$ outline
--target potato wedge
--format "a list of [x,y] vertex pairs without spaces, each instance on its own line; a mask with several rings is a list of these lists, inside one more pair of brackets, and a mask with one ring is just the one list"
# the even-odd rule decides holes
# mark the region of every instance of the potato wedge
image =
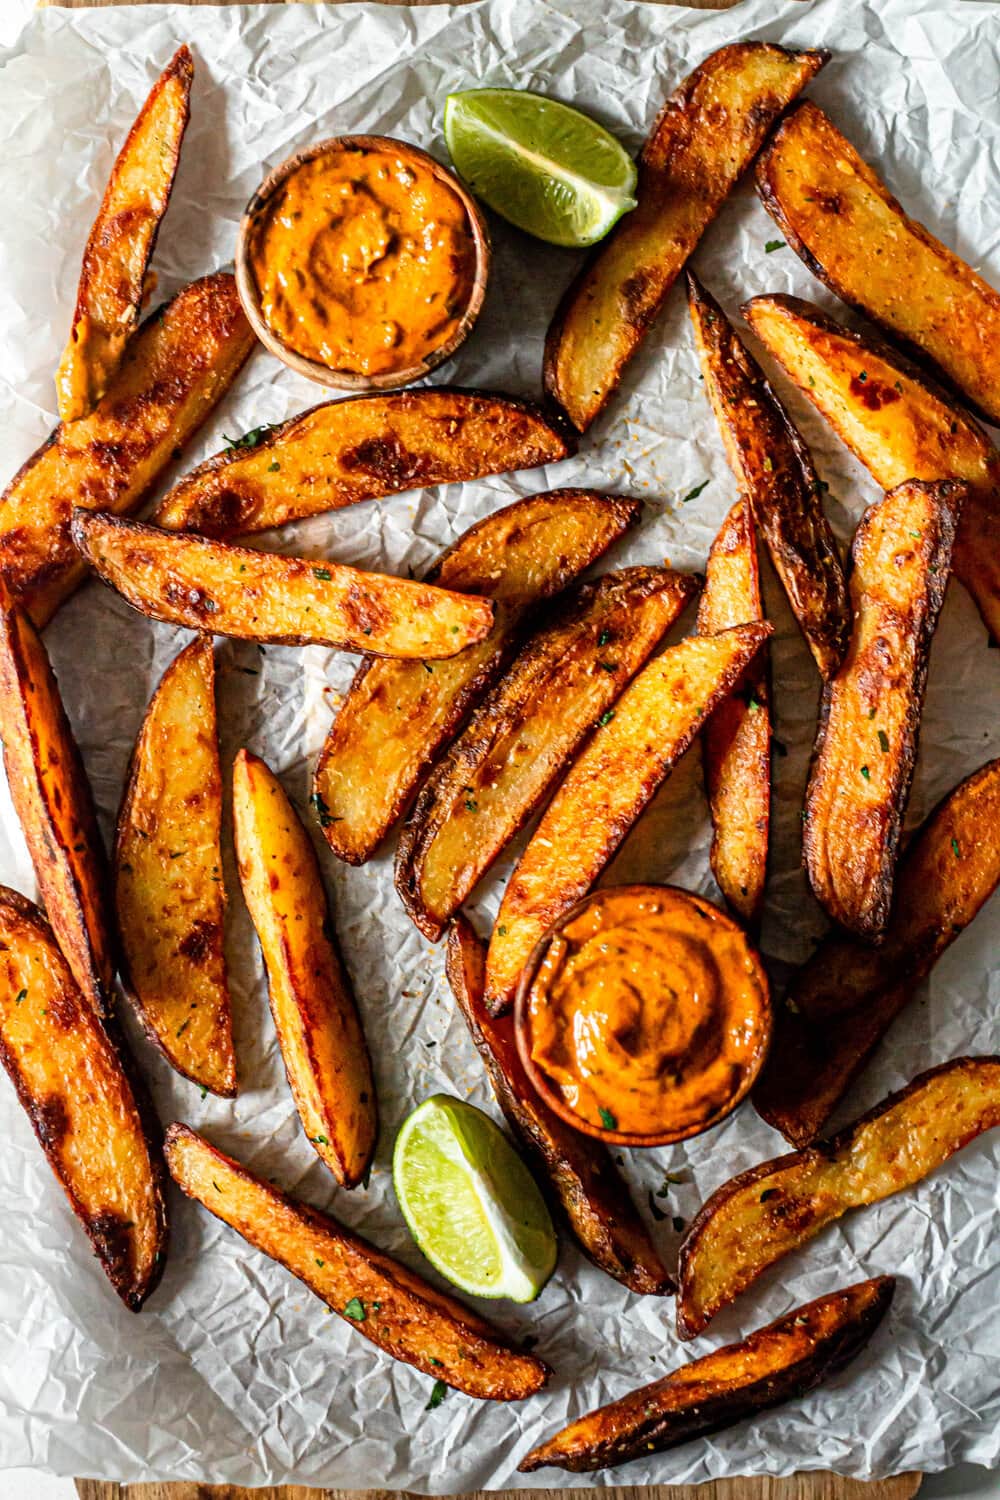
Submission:
[[75,545],[105,583],[119,592],[132,607],[147,617],[235,638],[298,645],[313,642],[376,655],[422,659],[452,656],[486,637],[494,625],[493,601],[457,594],[408,580],[372,573],[329,562],[258,552],[190,535],[181,535],[113,516],[78,509],[73,512],[72,532]]
[[681,1245],[677,1324],[681,1339],[699,1335],[718,1311],[750,1286],[769,1266],[806,1243],[849,1210],[878,1202],[920,1182],[976,1136],[1000,1124],[1000,1057],[961,1057],[924,1073],[828,1141],[763,1163],[738,1175],[715,1191],[692,1222]]
[[889,919],[898,846],[915,763],[931,642],[948,582],[952,547],[966,487],[958,481],[909,482],[899,486],[865,511],[853,541],[850,589],[855,621],[848,655],[840,672],[824,689],[815,751],[806,794],[803,833],[804,862],[813,894],[835,922],[870,941],[880,941]]
[[237,755],[233,772],[234,839],[244,898],[259,938],[268,976],[270,1005],[289,1083],[307,1137],[341,1186],[355,1187],[368,1172],[377,1139],[377,1107],[370,1057],[354,995],[337,947],[331,914],[314,847],[280,784],[264,762],[244,749]]
[[824,681],[835,675],[846,653],[851,624],[846,582],[836,542],[822,508],[821,486],[808,449],[764,376],[720,308],[692,274],[688,273],[688,301],[705,385],[740,492],[747,496],[790,604]]
[[168,1238],[162,1164],[150,1138],[145,1101],[137,1099],[108,1031],[76,984],[49,925],[36,907],[12,890],[0,886],[0,1057],[40,1142],[115,1291],[128,1308],[137,1312],[160,1280]]
[[545,1104],[531,1084],[517,1050],[512,1017],[492,1018],[484,1005],[485,948],[464,915],[460,912],[448,928],[447,971],[450,986],[484,1065],[498,1103],[537,1178],[547,1185],[549,1199],[561,1209],[564,1220],[587,1259],[632,1291],[644,1294],[667,1295],[673,1291],[673,1280],[662,1263],[623,1180],[618,1175],[607,1147],[569,1127]]
[[758,1113],[797,1147],[811,1143],[878,1043],[936,961],[971,921],[1000,884],[1000,760],[991,761],[961,783],[938,805],[908,845],[900,861],[893,909],[882,945],[877,950],[844,934],[832,933],[790,980],[785,1006],[778,1009],[769,1058],[752,1097]]
[[756,155],[775,120],[829,59],[826,51],[793,52],[759,41],[725,46],[709,56],[684,80],[662,108],[639,159],[638,204],[597,248],[564,294],[546,336],[544,378],[546,392],[580,432],[585,431],[613,397],[628,363],[653,324],[674,281],[740,176]]
[[191,284],[149,318],[130,341],[122,366],[90,417],[59,426],[20,470],[0,497],[0,579],[41,628],[88,574],[69,533],[73,506],[124,514],[137,510],[155,483],[228,390],[254,345],[254,337],[240,305],[232,275],[220,273]]
[[918,376],[885,346],[841,326],[809,303],[787,296],[752,298],[742,309],[755,333],[844,442],[884,489],[892,489],[909,477],[930,481],[952,478],[968,481],[969,487],[953,551],[953,572],[970,594],[994,640],[1000,643],[1000,457],[984,430],[955,403]]
[[331,1217],[287,1195],[211,1145],[184,1124],[172,1124],[166,1134],[166,1164],[180,1189],[242,1235],[247,1242],[283,1265],[334,1311],[384,1352],[465,1393],[483,1399],[509,1401],[525,1399],[543,1388],[552,1373],[541,1359],[512,1347],[500,1332],[453,1297],[443,1293]]
[[516,650],[518,628],[530,606],[562,590],[640,518],[640,502],[578,490],[563,490],[519,500],[473,525],[439,560],[424,581],[466,592],[493,596],[497,611],[493,631],[482,641],[429,671],[423,662],[366,661],[360,666],[323,746],[314,779],[314,801],[326,839],[335,855],[355,865],[370,858],[469,709],[483,696]]
[[194,64],[188,46],[180,47],[150,92],[116,160],[85,249],[70,337],[56,376],[59,416],[65,423],[89,415],[114,378],[141,313],[148,268],[171,193],[188,118]]
[[492,1015],[503,1013],[512,1003],[522,968],[549,927],[590,889],[656,791],[703,726],[706,718],[733,688],[773,630],[767,622],[733,628],[710,637],[692,636],[666,651],[640,672],[595,730],[547,808],[504,893],[487,954],[485,1002]]
[[469,724],[425,782],[397,843],[396,888],[410,917],[424,934],[435,941],[484,873],[540,805],[583,740],[646,661],[699,585],[695,576],[658,568],[632,567],[577,587],[552,623],[535,635],[473,714]]
[[[704,773],[713,826],[713,838],[710,857],[713,874],[730,908],[751,930],[758,927],[762,911],[768,859],[771,796],[770,775],[771,723],[767,666],[765,662],[748,673],[741,690],[719,704],[702,733]],[[706,569],[706,583],[699,604],[698,633],[710,635],[733,626],[762,620],[756,540],[750,501],[742,498],[731,508],[711,548]]]
[[223,946],[225,899],[221,851],[222,788],[215,700],[215,667],[211,637],[198,637],[170,664],[148,707],[132,757],[117,825],[114,859],[114,881],[124,987],[148,1036],[178,1073],[215,1094],[232,1097],[237,1091],[231,1008]]
[[97,821],[91,789],[45,648],[25,612],[16,606],[0,610],[0,722],[3,738],[3,757],[11,798],[23,831],[49,921],[78,987],[100,1018],[108,1014],[116,959],[106,856]]
[[860,311],[936,369],[988,421],[1000,424],[1000,376],[996,368],[996,350],[1000,341],[1000,295],[968,265],[907,214],[872,169],[819,107],[806,99],[787,115],[757,163],[756,184],[760,199],[809,269],[846,303]]
[[668,1375],[582,1417],[533,1449],[519,1465],[521,1473],[548,1466],[579,1472],[595,1471],[642,1457],[724,1429],[744,1419],[805,1394],[848,1364],[865,1346],[890,1307],[895,1289],[895,1277],[878,1277],[822,1297],[797,1308],[740,1341],[715,1350]]
[[552,463],[570,456],[575,446],[567,432],[530,402],[485,392],[435,387],[335,400],[318,405],[278,426],[257,428],[186,475],[162,500],[153,519],[164,528],[229,538],[273,528],[301,518],[399,492]]

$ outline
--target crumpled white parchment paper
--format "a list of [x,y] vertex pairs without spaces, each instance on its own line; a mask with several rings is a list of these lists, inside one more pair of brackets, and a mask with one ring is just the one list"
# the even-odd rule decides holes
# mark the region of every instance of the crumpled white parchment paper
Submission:
[[[7,1084],[1,1083],[0,1467],[29,1464],[65,1474],[392,1487],[435,1493],[515,1484],[518,1457],[564,1421],[823,1292],[879,1272],[901,1277],[893,1313],[855,1364],[804,1401],[607,1477],[637,1483],[827,1468],[858,1477],[1000,1459],[1000,1274],[996,1136],[979,1140],[918,1189],[846,1219],[776,1269],[688,1349],[677,1344],[670,1301],[631,1296],[564,1245],[557,1274],[533,1307],[496,1306],[495,1320],[513,1335],[532,1334],[557,1373],[549,1392],[519,1407],[488,1406],[453,1393],[430,1413],[426,1378],[376,1352],[291,1278],[190,1202],[173,1202],[173,1242],[163,1284],[140,1317],[125,1312],[104,1280]],[[239,211],[266,170],[310,139],[354,129],[399,133],[443,155],[439,118],[448,91],[486,83],[540,89],[590,110],[636,148],[668,91],[713,48],[744,36],[834,48],[834,59],[811,89],[914,213],[996,282],[1000,279],[1000,12],[974,0],[817,0],[812,5],[755,0],[720,14],[606,0],[490,0],[467,7],[155,7],[39,12],[0,61],[0,474],[12,473],[54,423],[53,373],[68,326],[83,243],[116,149],[156,73],[185,38],[198,58],[192,122],[156,261],[164,292],[231,259]],[[137,1042],[164,1120],[180,1117],[431,1275],[403,1228],[388,1178],[392,1139],[406,1112],[436,1089],[494,1106],[443,979],[442,956],[408,925],[392,888],[389,855],[355,871],[325,859],[343,943],[375,1054],[384,1132],[369,1193],[338,1193],[300,1132],[276,1051],[258,957],[227,854],[231,908],[229,942],[242,1092],[234,1105],[205,1099]],[[415,493],[313,520],[265,543],[396,571],[421,568],[468,524],[519,495],[579,483],[641,496],[645,525],[613,559],[699,567],[735,491],[698,376],[682,295],[678,291],[577,458],[550,470]],[[109,834],[142,708],[185,635],[145,621],[95,583],[63,609],[46,636]],[[242,743],[265,755],[303,806],[309,768],[355,663],[341,654],[220,643],[220,718],[227,762]],[[936,1061],[998,1048],[1000,903],[994,902],[951,949],[855,1089],[845,1119]],[[935,645],[910,822],[999,747],[1000,665],[966,596],[952,588]],[[816,712],[817,678],[770,574],[777,715],[776,834],[764,949],[782,963],[803,957],[823,927],[798,868],[799,807]],[[495,269],[481,325],[442,378],[526,394],[537,391],[545,323],[576,261],[495,224]],[[683,1172],[652,1229],[668,1260],[698,1203],[729,1175],[784,1148],[747,1104],[731,1121],[684,1147],[623,1156],[641,1205],[669,1173]],[[744,184],[705,237],[694,265],[729,311],[758,291],[794,291],[844,314],[788,249],[764,250],[780,234]],[[679,768],[611,869],[609,879],[661,878],[709,891],[706,814],[696,753]],[[251,426],[280,419],[324,397],[260,351],[184,462],[189,464]],[[828,512],[845,543],[874,488],[816,418],[790,399],[829,490]],[[0,878],[33,895],[31,869],[8,805],[0,822]],[[509,860],[485,884],[474,907],[484,931]]]

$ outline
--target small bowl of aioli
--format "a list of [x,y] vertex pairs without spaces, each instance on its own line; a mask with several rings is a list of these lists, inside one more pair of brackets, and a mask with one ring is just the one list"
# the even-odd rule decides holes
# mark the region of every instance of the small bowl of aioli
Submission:
[[271,172],[252,197],[241,221],[235,262],[237,286],[245,312],[260,341],[293,370],[326,385],[355,392],[398,389],[426,375],[454,353],[470,332],[482,307],[490,266],[490,246],[485,222],[476,202],[454,175],[417,146],[388,137],[363,135],[329,138],[293,155]]
[[701,896],[670,886],[633,885],[598,890],[573,907],[538,945],[522,975],[516,1001],[515,1025],[519,1052],[536,1090],[558,1115],[577,1130],[612,1143],[641,1148],[669,1144],[699,1135],[728,1116],[749,1092],[766,1058],[772,1022],[768,980],[761,959],[737,923]]

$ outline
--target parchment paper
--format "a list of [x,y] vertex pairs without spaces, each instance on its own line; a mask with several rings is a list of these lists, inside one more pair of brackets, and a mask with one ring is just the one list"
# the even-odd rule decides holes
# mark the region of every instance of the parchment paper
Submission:
[[[844,1220],[770,1275],[683,1352],[673,1331],[671,1301],[631,1296],[564,1245],[557,1274],[533,1307],[489,1309],[511,1334],[532,1334],[557,1372],[550,1391],[518,1408],[483,1405],[454,1393],[431,1413],[427,1378],[378,1354],[286,1274],[192,1204],[173,1201],[173,1243],[162,1287],[136,1318],[109,1291],[6,1083],[1,1084],[0,1466],[30,1464],[64,1474],[394,1487],[433,1493],[515,1484],[518,1457],[563,1421],[832,1288],[884,1271],[901,1276],[894,1311],[859,1360],[805,1401],[609,1477],[636,1483],[826,1468],[860,1477],[1000,1459],[1000,1266],[996,1249],[1000,1141],[983,1138],[916,1190]],[[718,14],[604,0],[489,0],[469,8],[383,9],[372,5],[40,11],[0,62],[0,473],[12,472],[54,423],[53,374],[69,321],[82,246],[117,147],[155,74],[183,38],[198,56],[193,119],[156,260],[163,293],[231,259],[238,213],[265,171],[311,139],[352,129],[397,132],[443,155],[439,118],[447,91],[486,83],[543,89],[592,111],[636,148],[667,92],[714,47],[745,36],[834,47],[836,56],[811,90],[918,216],[996,282],[1000,276],[998,9],[990,4],[913,0],[803,5],[757,0]],[[227,854],[231,910],[229,941],[242,1091],[234,1105],[203,1098],[136,1041],[164,1120],[181,1118],[433,1276],[406,1234],[389,1184],[390,1145],[406,1112],[437,1089],[495,1108],[443,980],[442,956],[408,925],[392,888],[389,852],[358,871],[324,861],[375,1059],[384,1132],[369,1193],[338,1193],[299,1130],[275,1046],[258,957]],[[641,496],[646,524],[613,559],[699,566],[735,491],[700,383],[682,297],[678,291],[578,458],[548,470],[402,496],[315,520],[262,543],[391,570],[421,569],[468,524],[519,495],[579,483]],[[147,698],[185,635],[145,621],[95,583],[63,609],[46,636],[109,834],[131,745]],[[309,768],[355,663],[342,654],[220,643],[220,716],[227,764],[241,743],[265,755],[303,806]],[[848,1117],[932,1063],[998,1047],[1000,906],[995,901],[949,951],[854,1091]],[[766,603],[776,626],[776,836],[764,946],[778,968],[805,955],[824,925],[799,872],[799,808],[817,704],[817,677],[770,574]],[[910,822],[999,747],[1000,665],[966,596],[952,587],[935,645]],[[442,379],[534,394],[546,321],[576,261],[495,224],[495,270],[480,327]],[[686,1147],[622,1155],[640,1202],[678,1172],[652,1229],[668,1259],[699,1202],[729,1175],[784,1148],[747,1105],[732,1120]],[[762,291],[795,291],[843,313],[787,249],[764,249],[781,235],[744,185],[705,238],[694,265],[732,314],[742,298]],[[698,753],[681,765],[607,876],[667,880],[712,893]],[[186,462],[260,422],[280,420],[324,396],[260,351]],[[828,512],[845,543],[874,488],[801,402],[790,400],[829,487]],[[30,866],[8,805],[0,822],[0,878],[34,895]],[[473,910],[485,932],[510,860],[484,884]]]

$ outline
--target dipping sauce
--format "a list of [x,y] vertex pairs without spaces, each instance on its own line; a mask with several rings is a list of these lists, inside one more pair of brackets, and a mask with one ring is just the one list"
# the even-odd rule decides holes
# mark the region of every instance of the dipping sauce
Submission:
[[403,145],[367,146],[338,142],[294,167],[260,207],[248,244],[248,266],[257,286],[262,318],[275,337],[294,352],[337,371],[368,377],[413,368],[455,336],[469,307],[476,276],[477,249],[465,203],[428,157]]
[[518,1013],[519,1045],[533,1079],[562,1115],[590,1134],[662,1142],[694,1136],[729,1113],[750,1088],[765,1058],[771,1023],[768,983],[762,962],[738,925],[705,899],[673,887],[629,886],[598,891],[575,908],[548,938],[526,976]]

